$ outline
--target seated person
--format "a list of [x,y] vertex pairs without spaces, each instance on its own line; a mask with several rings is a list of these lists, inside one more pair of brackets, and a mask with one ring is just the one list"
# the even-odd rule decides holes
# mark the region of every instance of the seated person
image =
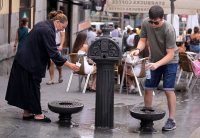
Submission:
[[190,51],[195,52],[197,52],[197,54],[200,50],[199,44],[200,40],[200,35],[197,33],[199,33],[199,29],[196,25],[194,28],[194,33],[190,35],[191,40],[190,41]]
[[184,53],[186,50],[185,43],[182,42],[178,42],[177,44],[178,52],[180,53]]
[[[78,34],[75,41],[73,46],[72,53],[85,54],[87,54],[88,50],[88,45],[86,44],[87,38],[87,34],[82,32]],[[84,69],[86,74],[87,74],[91,73],[96,72],[97,69],[96,66],[89,65],[88,62],[89,61],[85,56],[84,58]],[[89,82],[87,87],[86,90],[95,91],[96,91],[95,84],[96,86],[96,75],[93,75],[93,80],[92,85],[93,86],[89,87]]]
[[[129,87],[129,93],[137,93],[138,91],[138,87],[137,85],[134,77],[127,77],[127,83],[128,81]],[[134,69],[133,67],[136,76],[138,76],[140,74],[142,66],[142,61],[139,61],[134,67]],[[147,45],[144,50],[141,51],[139,55],[139,59],[144,58],[149,56],[149,51]],[[131,50],[131,51],[135,50],[135,47],[136,49],[140,38],[139,35],[136,35],[133,41],[134,45],[132,49]],[[127,68],[127,73],[132,74],[133,74],[132,71],[132,69],[129,65]],[[123,71],[123,67],[119,67],[120,76],[123,76],[121,75]],[[133,79],[135,87],[134,85],[133,87],[132,81]],[[125,81],[124,81],[126,85],[126,80],[126,79],[124,79]]]

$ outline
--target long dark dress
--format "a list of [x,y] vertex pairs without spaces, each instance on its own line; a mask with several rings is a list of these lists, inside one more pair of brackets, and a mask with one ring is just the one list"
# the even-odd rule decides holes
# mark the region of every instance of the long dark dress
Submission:
[[67,61],[59,53],[56,46],[55,37],[55,29],[53,21],[42,21],[35,25],[32,30],[28,35],[26,39],[21,46],[16,55],[13,64],[11,71],[7,89],[6,98],[5,98],[8,102],[8,104],[27,110],[31,113],[36,114],[41,114],[40,93],[40,84],[42,79],[45,75],[47,65],[51,58],[57,66],[61,66]]

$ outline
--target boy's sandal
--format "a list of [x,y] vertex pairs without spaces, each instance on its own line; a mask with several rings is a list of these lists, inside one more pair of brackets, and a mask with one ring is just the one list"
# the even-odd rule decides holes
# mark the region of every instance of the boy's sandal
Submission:
[[54,82],[50,81],[45,84],[50,85],[54,84]]
[[63,82],[63,78],[61,77],[59,77],[58,80],[59,83],[62,83]]

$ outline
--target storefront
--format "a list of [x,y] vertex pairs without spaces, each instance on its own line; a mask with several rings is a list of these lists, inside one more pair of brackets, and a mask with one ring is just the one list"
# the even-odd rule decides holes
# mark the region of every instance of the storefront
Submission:
[[[67,51],[68,49],[70,54],[71,51],[73,46],[73,44],[76,38],[76,36],[78,32],[87,30],[91,25],[91,22],[89,14],[89,6],[86,10],[84,6],[85,1],[83,0],[82,1],[80,0],[72,1],[74,0],[47,0],[47,15],[50,13],[48,12],[62,10],[65,15],[67,15],[68,19],[68,25],[65,31],[66,33],[65,42],[63,48],[67,50],[64,50],[64,53],[68,53]],[[87,8],[87,6],[85,7]]]

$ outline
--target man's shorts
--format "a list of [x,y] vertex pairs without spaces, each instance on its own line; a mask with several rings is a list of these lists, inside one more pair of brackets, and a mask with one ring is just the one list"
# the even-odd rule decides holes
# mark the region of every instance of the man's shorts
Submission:
[[169,64],[158,67],[157,69],[153,71],[151,69],[151,79],[146,79],[145,84],[145,90],[152,90],[157,89],[157,87],[160,82],[160,80],[163,74],[163,90],[166,91],[172,91],[176,90],[174,88],[176,77],[177,70],[178,64],[176,63],[172,64]]

